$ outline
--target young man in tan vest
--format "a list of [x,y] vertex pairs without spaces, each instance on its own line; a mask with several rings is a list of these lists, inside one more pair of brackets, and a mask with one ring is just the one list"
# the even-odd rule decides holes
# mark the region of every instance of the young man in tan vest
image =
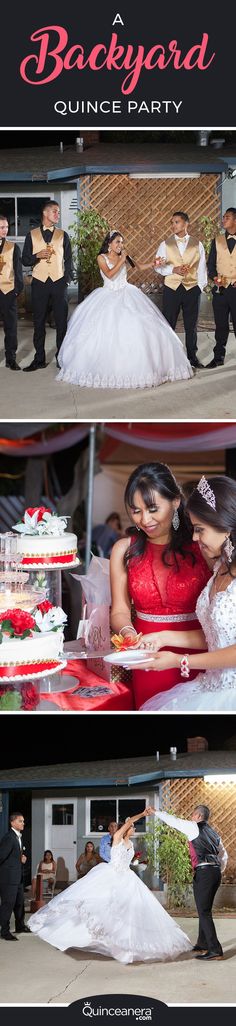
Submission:
[[172,234],[159,245],[156,255],[156,271],[164,276],[163,305],[163,315],[174,330],[180,310],[182,308],[186,340],[187,355],[192,367],[197,370],[203,367],[197,356],[197,326],[201,293],[207,283],[207,273],[204,249],[202,243],[195,237],[188,234],[189,220],[188,214],[182,211],[176,211],[172,216],[171,226]]
[[224,364],[226,347],[229,334],[229,318],[231,313],[235,337],[236,335],[236,207],[229,207],[223,217],[224,235],[220,234],[213,239],[208,260],[208,270],[209,276],[215,283],[212,292],[214,316],[216,325],[215,338],[214,357],[207,366],[213,368]]
[[17,296],[23,289],[22,263],[20,250],[18,246],[7,239],[9,225],[5,215],[0,215],[0,312],[3,322],[5,337],[4,341],[5,347],[6,367],[12,370],[21,370],[16,361],[17,341]]
[[49,302],[51,300],[56,326],[56,360],[61,345],[66,332],[68,315],[67,286],[72,277],[72,257],[70,240],[66,232],[56,227],[60,216],[60,211],[58,203],[52,200],[47,200],[44,205],[42,212],[42,220],[40,226],[34,229],[27,234],[24,245],[22,257],[24,266],[32,266],[32,307],[34,326],[34,339],[35,355],[31,364],[25,367],[24,371],[32,371],[46,367],[45,349],[46,319]]

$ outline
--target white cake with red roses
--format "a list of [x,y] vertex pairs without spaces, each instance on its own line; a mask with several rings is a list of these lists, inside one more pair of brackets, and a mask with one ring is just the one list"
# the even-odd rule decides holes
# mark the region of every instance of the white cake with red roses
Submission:
[[58,672],[65,664],[62,655],[64,635],[63,630],[67,617],[61,608],[53,606],[47,599],[36,607],[32,613],[18,608],[14,609],[6,609],[0,616],[0,682],[6,680],[15,680],[32,679]]
[[67,518],[58,516],[45,507],[27,508],[22,521],[12,526],[18,534],[18,551],[21,556],[21,566],[28,570],[46,569],[68,569],[77,565],[79,561],[77,554],[77,535],[67,532]]

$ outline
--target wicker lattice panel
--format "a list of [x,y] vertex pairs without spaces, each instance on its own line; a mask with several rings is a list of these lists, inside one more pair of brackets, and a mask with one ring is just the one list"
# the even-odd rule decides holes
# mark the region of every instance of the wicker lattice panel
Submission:
[[[215,221],[220,219],[220,176],[213,174],[202,174],[199,178],[171,179],[133,179],[126,175],[105,175],[83,176],[80,181],[81,189],[81,209],[89,207],[95,209],[108,220],[110,228],[117,228],[124,236],[127,250],[135,260],[152,261],[158,244],[171,231],[170,222],[173,211],[177,209],[187,211],[191,221],[191,232],[199,234],[199,218],[203,215],[211,216]],[[129,273],[129,279],[138,284],[153,277],[153,271],[139,272],[135,270]]]
[[219,830],[228,853],[235,861],[236,841],[236,787],[234,783],[207,783],[201,778],[185,778],[166,781],[162,786],[162,808],[166,811],[171,810],[171,812],[186,819],[191,818],[191,812],[198,803],[209,805],[211,812],[210,822]]

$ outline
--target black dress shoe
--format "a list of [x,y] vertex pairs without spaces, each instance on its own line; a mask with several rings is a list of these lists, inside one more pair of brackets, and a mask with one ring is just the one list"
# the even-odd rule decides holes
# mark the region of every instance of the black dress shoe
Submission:
[[30,365],[27,366],[23,368],[24,372],[28,372],[35,371],[38,369],[41,369],[46,368],[47,364],[45,358],[44,361],[39,361],[35,358],[34,358]]
[[5,934],[6,935],[1,934],[1,939],[8,941],[16,941],[19,939],[10,933],[12,932],[7,932],[9,933]]
[[224,365],[224,361],[218,361],[214,358],[213,358],[210,363],[206,365],[206,369],[211,369],[216,367],[223,366]]
[[21,367],[17,364],[16,360],[6,360],[6,367],[12,370],[16,371],[20,371],[21,369]]
[[205,369],[205,366],[201,363],[197,357],[194,359],[190,360],[191,365],[192,369]]
[[17,934],[24,933],[31,933],[31,932],[28,926],[24,924],[24,925],[18,928],[16,926],[16,932]]
[[192,949],[193,952],[204,953],[204,954],[208,953],[207,949],[200,947],[197,943]]
[[207,952],[208,953],[196,955],[196,958],[201,961],[216,960],[222,960],[224,957],[223,953]]

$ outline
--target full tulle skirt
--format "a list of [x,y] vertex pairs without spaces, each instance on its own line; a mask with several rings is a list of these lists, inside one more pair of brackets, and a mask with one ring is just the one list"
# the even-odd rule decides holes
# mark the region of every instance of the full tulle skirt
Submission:
[[189,379],[193,373],[181,342],[164,317],[151,300],[146,296],[136,286],[126,283],[124,287],[116,290],[109,289],[106,285],[93,291],[76,309],[69,322],[67,331],[58,358],[60,369],[57,380],[92,388],[132,389],[158,386],[165,382]]
[[112,957],[124,963],[139,961],[175,959],[178,955],[191,949],[191,942],[132,869],[121,873],[110,864],[103,863],[92,869],[85,878],[76,882],[56,897],[47,905],[31,916],[28,922],[31,931],[53,946],[63,951],[72,948],[80,948]]
[[152,697],[141,706],[142,711],[185,712],[236,712],[236,669],[224,672],[214,671],[204,672],[199,674],[192,683],[186,682],[184,684],[180,683],[171,689],[168,693],[157,694]]

